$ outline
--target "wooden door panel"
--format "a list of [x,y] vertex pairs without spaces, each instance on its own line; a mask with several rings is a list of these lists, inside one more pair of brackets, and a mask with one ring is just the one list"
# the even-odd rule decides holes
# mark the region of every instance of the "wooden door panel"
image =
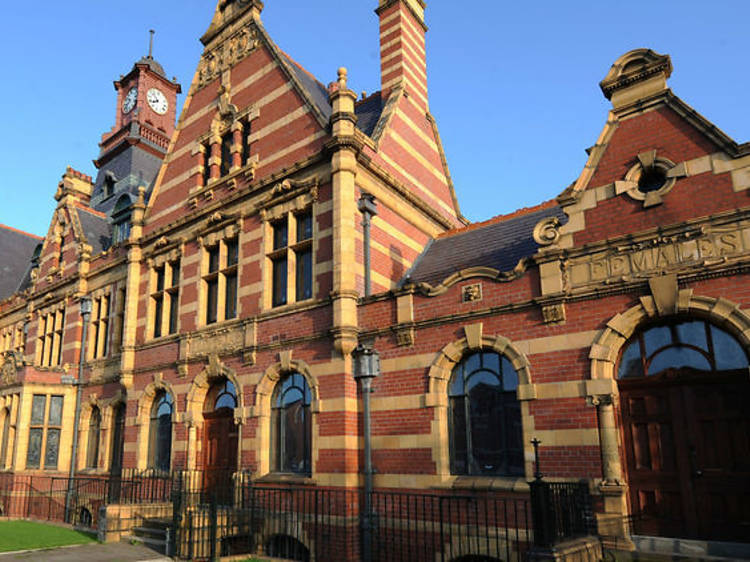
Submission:
[[722,377],[717,381],[698,383],[683,387],[686,405],[686,421],[695,451],[690,468],[690,473],[697,510],[700,515],[699,536],[703,538],[732,541],[750,541],[750,467],[750,448],[747,443],[750,430],[750,412],[742,405],[750,403],[750,385],[745,374]]

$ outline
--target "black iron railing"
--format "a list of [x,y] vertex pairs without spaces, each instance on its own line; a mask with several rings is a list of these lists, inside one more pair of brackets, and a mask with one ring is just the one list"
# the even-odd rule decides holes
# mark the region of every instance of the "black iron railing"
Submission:
[[587,483],[570,483],[548,482],[538,479],[530,483],[532,511],[534,527],[534,545],[541,547],[550,547],[570,539],[591,534],[595,531],[595,525],[591,500]]

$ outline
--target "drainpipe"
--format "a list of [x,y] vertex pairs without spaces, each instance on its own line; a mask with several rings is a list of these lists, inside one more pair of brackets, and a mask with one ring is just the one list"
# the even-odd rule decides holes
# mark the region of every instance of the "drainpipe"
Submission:
[[375,201],[375,197],[371,194],[363,192],[358,202],[358,209],[363,215],[363,222],[361,223],[363,227],[364,263],[364,273],[365,297],[370,296],[371,292],[371,275],[370,236],[371,218],[377,214],[377,207]]
[[361,517],[363,556],[364,562],[372,562],[372,537],[373,519],[372,508],[373,476],[374,472],[372,464],[370,396],[372,390],[371,381],[380,374],[380,360],[378,352],[371,348],[360,343],[352,353],[354,361],[354,377],[360,384],[363,400],[364,463],[365,488],[364,501],[364,509]]
[[85,296],[80,299],[80,313],[82,320],[82,337],[77,379],[73,384],[77,387],[76,396],[76,405],[73,432],[73,439],[68,482],[66,497],[65,514],[65,521],[71,524],[72,520],[71,508],[72,510],[73,482],[76,468],[79,431],[82,397],[83,371],[86,357],[87,343],[88,324],[92,308],[92,303],[90,297]]

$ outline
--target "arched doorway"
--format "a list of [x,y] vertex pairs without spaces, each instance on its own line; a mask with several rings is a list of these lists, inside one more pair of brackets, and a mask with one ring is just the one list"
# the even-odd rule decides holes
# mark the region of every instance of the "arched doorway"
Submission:
[[203,414],[204,420],[203,459],[204,481],[204,492],[212,495],[218,499],[230,499],[231,493],[232,476],[237,467],[238,429],[234,422],[234,410],[238,405],[236,391],[232,382],[224,378],[216,381],[208,391],[204,404]]
[[636,534],[717,540],[747,540],[750,518],[750,385],[747,352],[730,333],[702,319],[682,317],[644,326],[631,337],[623,348],[617,370],[623,443],[629,489],[630,511],[637,517]]
[[111,445],[110,470],[111,477],[109,480],[109,488],[108,495],[110,503],[115,503],[120,500],[121,488],[121,481],[123,465],[126,412],[126,406],[124,402],[120,402],[114,407],[113,418],[112,438]]

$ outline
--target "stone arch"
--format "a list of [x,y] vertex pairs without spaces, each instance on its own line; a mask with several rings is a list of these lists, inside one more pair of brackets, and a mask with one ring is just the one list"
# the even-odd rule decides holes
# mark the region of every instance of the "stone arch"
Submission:
[[[100,401],[96,393],[92,393],[88,397],[81,405],[81,414],[79,423],[78,440],[78,457],[76,461],[77,470],[86,469],[86,461],[88,458],[89,436],[89,427],[92,413],[94,408],[98,408],[100,413],[100,430],[99,459],[102,459],[102,450],[104,446],[104,441],[101,437],[104,433],[105,426],[104,424],[106,405]],[[99,465],[103,463],[97,463],[100,469]]]
[[[215,354],[210,356],[206,367],[194,378],[186,398],[186,405],[183,420],[188,427],[188,437],[186,445],[187,468],[193,469],[197,468],[199,448],[198,439],[198,429],[203,427],[203,409],[205,400],[213,382],[225,377],[233,384],[237,395],[237,406],[234,411],[235,424],[240,426],[239,430],[238,447],[241,447],[242,440],[241,427],[244,417],[244,394],[242,386],[235,371],[227,366]],[[238,459],[241,456],[238,450]]]
[[[601,379],[615,381],[616,377],[615,369],[621,349],[634,333],[647,321],[664,316],[660,314],[653,297],[641,297],[639,304],[612,318],[592,346],[589,356],[591,363],[590,378],[594,380]],[[718,326],[726,329],[735,336],[743,347],[750,348],[750,314],[742,310],[739,304],[722,297],[718,298],[693,295],[691,288],[679,291],[676,314],[691,314],[710,321]],[[611,388],[615,390],[617,385],[613,384]]]
[[317,463],[317,450],[315,445],[318,439],[318,432],[317,415],[320,411],[319,384],[317,378],[313,375],[309,366],[305,361],[292,359],[292,351],[286,351],[279,354],[279,362],[270,365],[263,374],[256,388],[255,404],[250,411],[251,416],[257,418],[256,440],[257,444],[256,457],[258,463],[256,470],[258,474],[266,474],[271,471],[270,462],[270,436],[271,430],[270,423],[273,393],[278,382],[284,375],[295,372],[301,374],[306,380],[310,388],[311,398],[310,410],[311,414],[312,436],[311,446],[313,471]]
[[[177,395],[172,386],[169,382],[163,380],[160,375],[154,376],[154,381],[150,383],[142,390],[136,394],[137,405],[136,418],[135,424],[137,428],[138,433],[136,449],[136,464],[139,470],[144,470],[148,468],[148,451],[151,409],[155,398],[159,391],[163,391],[169,394],[172,398],[174,406],[172,432],[172,442],[174,445],[175,439],[175,423],[179,415],[177,407]],[[174,447],[172,447],[172,456],[174,456]]]
[[[533,425],[533,421],[527,401],[534,398],[535,394],[531,376],[530,362],[524,353],[507,338],[499,335],[493,336],[484,335],[482,323],[463,327],[465,336],[444,346],[437,354],[428,371],[428,393],[425,397],[425,406],[435,408],[433,450],[433,459],[436,464],[437,473],[441,480],[447,482],[454,478],[451,474],[450,467],[448,408],[448,387],[453,369],[469,351],[494,351],[510,360],[518,375],[519,383],[517,396],[521,404],[524,450],[525,459],[533,459],[533,451],[530,444],[531,435],[527,435]],[[533,463],[529,460],[525,460],[526,478],[531,479],[533,471]],[[503,478],[514,482],[517,478]]]
[[642,296],[639,303],[626,311],[616,315],[611,319],[592,345],[589,356],[591,362],[590,379],[586,381],[587,399],[598,408],[600,443],[604,477],[602,490],[607,490],[605,501],[605,512],[619,518],[627,514],[628,510],[625,494],[623,470],[620,455],[620,434],[615,419],[615,406],[619,399],[616,368],[621,350],[634,333],[650,320],[674,315],[692,315],[706,320],[731,332],[745,349],[750,349],[750,315],[741,309],[739,304],[722,297],[718,298],[693,294],[692,288],[678,291],[674,307],[669,312],[663,311],[653,296]]
[[209,357],[209,363],[194,379],[188,392],[186,401],[185,420],[188,424],[198,427],[202,426],[204,402],[213,382],[222,378],[226,378],[234,385],[238,404],[235,410],[235,422],[241,423],[244,406],[243,389],[235,371],[220,361],[217,356],[213,355]]
[[127,407],[127,394],[121,387],[113,396],[106,400],[101,400],[102,428],[102,434],[103,438],[100,444],[100,456],[103,455],[104,462],[102,464],[103,469],[108,470],[112,469],[113,448],[114,444],[113,440],[115,435],[115,414],[117,410],[121,405],[125,407],[125,429],[128,425],[127,418],[129,413]]

